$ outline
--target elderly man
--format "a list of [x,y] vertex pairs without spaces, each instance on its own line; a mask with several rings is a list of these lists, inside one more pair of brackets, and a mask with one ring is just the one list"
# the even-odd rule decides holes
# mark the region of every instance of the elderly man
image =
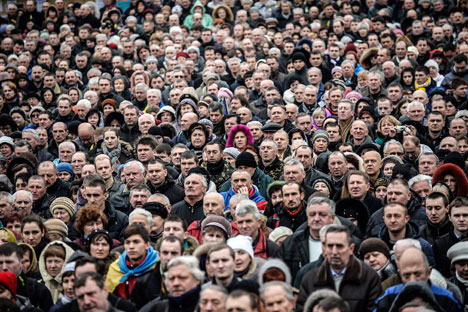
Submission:
[[28,216],[32,213],[33,203],[33,197],[31,192],[23,190],[19,190],[12,195],[13,199],[13,202],[12,207],[19,213],[24,216]]
[[79,125],[78,130],[78,138],[74,140],[79,146],[81,150],[86,152],[90,152],[95,143],[94,140],[94,129],[92,125],[88,123],[83,123]]
[[293,293],[292,286],[284,282],[278,281],[272,281],[266,283],[262,286],[260,290],[261,298],[263,299],[266,312],[275,312],[279,311],[284,312],[293,312],[296,303],[296,299]]
[[203,201],[204,195],[208,188],[208,184],[204,176],[196,173],[192,173],[185,178],[184,185],[185,199],[179,202],[174,205],[171,211],[171,215],[175,215],[179,216],[185,220],[189,224],[197,220],[201,220],[204,216],[203,207]]
[[[376,302],[376,311],[389,311],[389,308],[403,288],[408,282],[429,282],[430,273],[432,269],[429,264],[423,252],[416,248],[412,247],[405,250],[402,254],[399,261],[399,273],[403,283],[389,288],[385,292]],[[450,291],[441,287],[437,286],[433,283],[429,283],[430,289],[438,304],[443,307],[445,311],[462,311],[461,305]]]
[[70,194],[69,184],[65,182],[58,178],[58,174],[56,165],[53,162],[48,161],[40,163],[37,170],[39,176],[43,176],[47,183],[47,193],[56,197],[70,197],[71,193]]
[[206,217],[210,215],[219,216],[223,216],[225,208],[224,203],[224,199],[222,195],[216,192],[212,192],[206,194],[203,199],[203,210],[204,218],[193,222],[188,226],[188,233],[199,241],[200,245],[202,242],[202,235],[203,237],[202,228],[202,222]]
[[145,113],[138,118],[138,123],[139,129],[142,134],[148,134],[149,129],[154,126],[156,125],[155,122],[154,116],[150,114],[146,113]]
[[34,175],[29,178],[27,188],[31,193],[33,197],[34,203],[32,211],[42,217],[46,219],[52,218],[51,210],[49,209],[52,202],[56,197],[48,194],[47,193],[46,182],[44,178],[38,175]]
[[455,268],[456,274],[448,280],[453,283],[460,289],[462,293],[463,305],[467,307],[468,301],[468,296],[467,289],[465,285],[464,281],[468,279],[468,242],[464,241],[455,244],[448,250],[447,255],[451,262],[451,265]]
[[235,214],[235,219],[240,235],[249,236],[252,240],[252,246],[254,250],[254,255],[265,259],[276,256],[279,247],[272,241],[268,239],[260,228],[261,225],[260,220],[260,214],[254,201],[248,200],[241,200],[237,206]]
[[232,173],[231,179],[231,188],[226,192],[221,193],[224,199],[224,206],[228,207],[230,199],[233,195],[238,194],[243,194],[248,196],[250,200],[254,201],[260,211],[264,211],[266,207],[267,203],[264,197],[260,195],[258,189],[253,183],[250,175],[248,171],[242,170],[237,170]]
[[340,225],[330,225],[325,232],[325,260],[320,267],[315,268],[304,276],[302,281],[298,300],[297,309],[302,310],[308,296],[315,291],[321,289],[331,289],[336,291],[345,300],[350,304],[350,311],[370,311],[374,308],[375,302],[381,292],[380,278],[376,272],[368,266],[361,263],[353,254],[355,246],[350,231],[346,226]]
[[199,263],[198,259],[192,256],[183,256],[172,259],[167,265],[166,282],[166,288],[169,295],[169,299],[156,299],[150,302],[143,307],[139,312],[162,311],[166,310],[171,311],[195,311],[199,302],[200,286],[204,278],[204,273],[199,268]]

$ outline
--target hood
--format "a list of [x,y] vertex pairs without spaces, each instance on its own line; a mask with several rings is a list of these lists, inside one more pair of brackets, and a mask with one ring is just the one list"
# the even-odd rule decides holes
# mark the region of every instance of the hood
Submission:
[[234,143],[234,138],[237,133],[237,132],[242,131],[245,135],[247,139],[247,145],[253,145],[254,141],[253,136],[250,130],[247,126],[240,124],[238,124],[232,128],[228,136],[228,138],[226,144],[226,148],[233,147]]
[[273,258],[274,259],[269,259],[263,264],[259,270],[258,275],[258,282],[261,286],[264,284],[263,280],[263,276],[268,269],[273,268],[277,268],[281,270],[285,275],[286,277],[286,281],[284,281],[288,284],[291,284],[292,277],[290,271],[288,267],[282,260]]
[[232,11],[227,5],[221,4],[222,5],[218,5],[213,11],[212,15],[213,19],[217,19],[218,18],[217,12],[218,14],[219,9],[224,8],[226,12],[226,20],[233,21],[234,19],[234,17]]
[[27,271],[23,273],[25,273],[27,275],[29,275],[34,274],[38,272],[38,266],[37,257],[34,248],[30,245],[26,243],[22,242],[17,245],[21,246],[25,246],[30,252],[30,255],[31,261],[30,265]]
[[417,298],[421,298],[423,302],[427,302],[433,307],[435,311],[445,311],[439,304],[435,296],[433,291],[427,282],[408,282],[401,288],[400,292],[393,302],[391,307],[389,311],[394,312],[400,311],[400,308],[405,304]]
[[190,10],[190,12],[193,16],[194,13],[194,9],[197,7],[202,7],[203,13],[204,15],[206,12],[206,11],[205,7],[200,0],[197,0],[194,4]]
[[55,278],[53,277],[47,272],[45,264],[45,256],[44,256],[46,252],[51,246],[56,245],[61,245],[65,250],[65,258],[64,265],[66,264],[69,258],[73,255],[74,251],[74,250],[65,243],[61,241],[53,241],[49,243],[48,243],[44,249],[43,250],[39,258],[39,270],[43,280],[46,282],[53,280],[57,281],[60,285],[61,281],[61,274],[57,275]]

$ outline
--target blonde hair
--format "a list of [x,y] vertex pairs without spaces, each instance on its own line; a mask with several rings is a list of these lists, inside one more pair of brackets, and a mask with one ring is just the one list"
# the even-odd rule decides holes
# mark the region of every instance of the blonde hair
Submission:
[[401,123],[394,117],[390,115],[386,115],[380,120],[377,127],[377,131],[380,132],[382,131],[382,126],[384,122],[389,122],[397,126],[401,125]]

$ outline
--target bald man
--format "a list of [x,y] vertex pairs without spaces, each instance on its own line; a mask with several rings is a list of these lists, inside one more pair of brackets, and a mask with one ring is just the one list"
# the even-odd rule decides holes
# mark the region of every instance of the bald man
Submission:
[[[212,192],[205,195],[203,201],[203,211],[205,217],[212,215],[223,216],[224,208],[225,208],[224,204],[224,200],[223,196],[219,193],[215,192]],[[187,232],[198,240],[201,245],[202,241],[202,235],[201,224],[203,219],[192,222],[189,226]]]
[[79,125],[78,130],[78,138],[75,139],[75,141],[79,146],[82,151],[86,152],[90,152],[94,144],[94,127],[89,123],[83,123]]
[[[410,247],[401,254],[398,271],[403,283],[389,288],[385,291],[384,295],[379,298],[376,303],[376,309],[373,311],[389,311],[389,309],[407,282],[419,282],[428,283],[432,269],[429,264],[425,255],[422,251],[414,247]],[[442,307],[444,307],[444,311],[462,311],[460,303],[454,296],[452,292],[444,288],[435,285],[429,282],[429,286],[438,304]]]
[[192,112],[188,112],[190,113],[185,113],[181,118],[180,124],[181,126],[181,132],[171,140],[174,144],[183,143],[181,144],[186,144],[188,143],[189,135],[188,130],[192,124],[198,121],[198,115]]

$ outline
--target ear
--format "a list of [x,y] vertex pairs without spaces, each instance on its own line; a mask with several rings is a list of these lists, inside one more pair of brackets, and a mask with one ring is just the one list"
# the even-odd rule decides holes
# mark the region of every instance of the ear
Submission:
[[305,196],[304,192],[301,192],[301,200],[303,200]]
[[354,250],[356,245],[353,243],[351,245],[350,243],[350,248],[353,253],[354,253]]
[[407,215],[405,217],[405,223],[408,223],[410,219],[410,217],[411,216]]

